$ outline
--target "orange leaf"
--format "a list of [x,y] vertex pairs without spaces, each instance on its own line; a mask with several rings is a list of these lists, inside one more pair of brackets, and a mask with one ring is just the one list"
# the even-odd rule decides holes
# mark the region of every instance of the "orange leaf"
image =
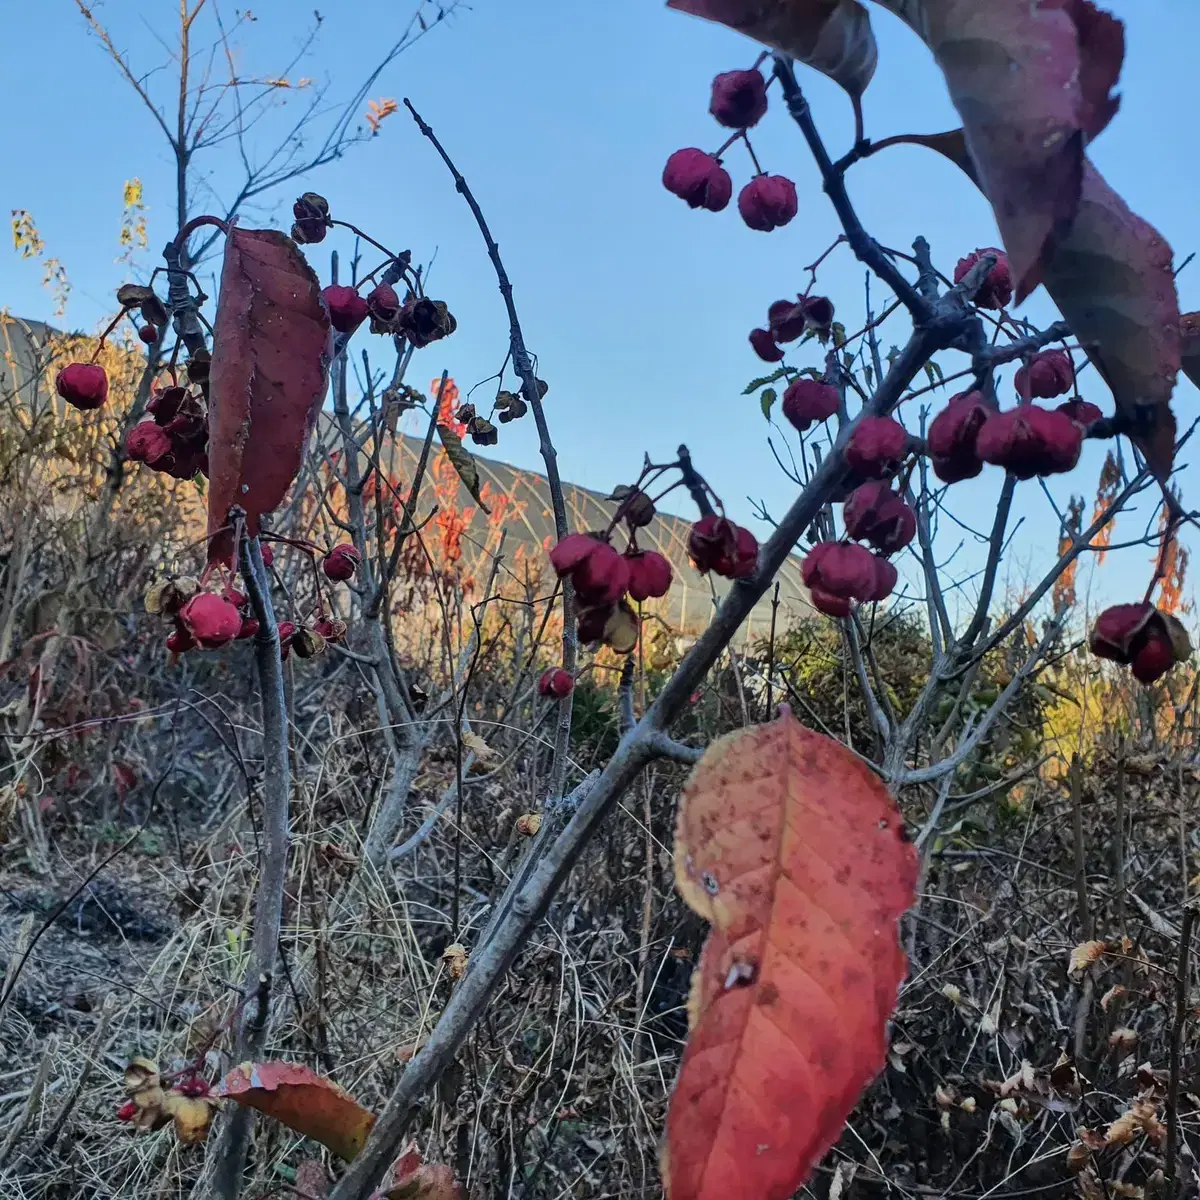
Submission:
[[227,236],[214,329],[209,402],[209,483],[208,526],[210,559],[228,561],[232,547],[228,510],[236,504],[246,510],[248,533],[257,534],[260,515],[278,507],[298,472],[309,435],[326,393],[331,329],[318,279],[292,240],[276,230],[250,230],[231,225]]
[[336,1084],[301,1065],[277,1061],[243,1063],[228,1074],[213,1091],[215,1095],[257,1109],[303,1135],[318,1140],[344,1160],[352,1160],[363,1146],[376,1118]]
[[677,887],[688,904],[713,925],[694,978],[689,1006],[692,1028],[668,1114],[663,1169],[670,1200],[785,1200],[802,1184],[819,1158],[835,1142],[860,1092],[885,1063],[885,1029],[906,966],[897,935],[897,920],[913,901],[917,856],[905,839],[903,821],[885,787],[863,762],[839,743],[807,730],[784,707],[778,721],[725,736],[713,744],[686,784],[678,820],[675,855]]
[[877,64],[878,51],[866,8],[856,0],[667,0],[669,7],[722,24],[789,55],[835,80],[853,97],[860,97],[870,82]]

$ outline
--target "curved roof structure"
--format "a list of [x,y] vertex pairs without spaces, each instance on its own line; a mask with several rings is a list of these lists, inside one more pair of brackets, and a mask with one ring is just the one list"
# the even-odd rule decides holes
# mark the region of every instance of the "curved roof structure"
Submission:
[[[658,612],[676,629],[693,631],[706,625],[714,609],[714,597],[722,598],[731,583],[715,575],[701,576],[691,564],[686,550],[691,521],[660,512],[648,527],[638,532],[639,547],[660,551],[672,564],[675,579]],[[544,475],[472,453],[483,483],[514,500],[512,521],[507,525],[508,537],[533,549],[556,540],[548,483]],[[569,524],[576,530],[605,529],[616,505],[601,493],[563,482]],[[781,625],[814,612],[801,577],[799,557],[789,556],[778,576]],[[406,436],[398,439],[401,461],[395,465],[401,478],[412,476],[422,448],[422,439]],[[771,617],[771,600],[769,594],[755,609],[742,632],[746,639],[767,634]],[[486,527],[486,517],[478,511],[472,523],[477,534]],[[433,453],[444,453],[435,440]],[[470,501],[463,487],[464,502]]]

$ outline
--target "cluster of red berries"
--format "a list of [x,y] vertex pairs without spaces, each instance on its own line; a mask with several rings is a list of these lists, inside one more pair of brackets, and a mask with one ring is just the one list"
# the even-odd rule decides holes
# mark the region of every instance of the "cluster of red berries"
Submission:
[[[711,153],[695,148],[684,148],[670,155],[663,172],[662,181],[667,190],[684,200],[691,208],[719,212],[727,207],[733,195],[733,181],[722,164],[719,151]],[[767,111],[767,82],[758,70],[736,70],[719,75],[713,80],[710,111],[721,125],[737,131],[727,144],[739,138],[747,143],[746,131],[757,123]],[[798,198],[794,182],[783,176],[759,172],[739,191],[737,207],[746,225],[753,230],[768,232],[788,224],[798,213]]]
[[409,292],[402,303],[393,285],[381,282],[365,298],[352,286],[330,285],[322,291],[333,328],[341,334],[351,335],[369,316],[371,332],[402,336],[415,348],[422,348],[455,332],[458,324],[445,303]]
[[988,405],[978,390],[956,394],[930,424],[926,445],[936,475],[945,483],[953,483],[979,475],[985,463],[1001,466],[1021,480],[1071,471],[1079,461],[1085,428],[1102,415],[1096,406],[1080,400],[1068,401],[1051,410],[1027,402],[999,413]]
[[1094,624],[1089,641],[1092,652],[1098,656],[1130,667],[1134,678],[1147,685],[1157,681],[1178,662],[1186,661],[1192,652],[1189,636],[1181,622],[1171,614],[1157,609],[1147,602],[1112,606],[1101,613]]
[[[578,635],[581,643],[601,643],[621,653],[633,652],[640,634],[640,620],[629,602],[664,597],[670,589],[674,573],[667,559],[658,552],[638,550],[633,541],[622,555],[609,542],[609,533],[579,533],[567,535],[550,550],[550,561],[558,577],[570,577],[581,606],[578,616]],[[750,577],[757,566],[758,544],[752,533],[726,518],[714,513],[702,517],[691,527],[687,549],[696,569],[736,580]],[[559,673],[546,672],[538,683],[541,694],[559,697],[569,692],[558,690],[572,682],[568,673],[559,669]],[[637,517],[639,493],[623,498],[621,512],[633,527],[646,523]]]
[[624,554],[619,552],[610,544],[607,533],[578,533],[567,535],[550,550],[550,561],[559,578],[570,577],[580,606],[577,623],[578,638],[585,644],[603,643],[619,653],[630,653],[636,645],[640,629],[640,619],[629,601],[640,601],[665,596],[672,582],[672,571],[668,560],[658,552],[638,550],[632,539]]
[[779,300],[769,305],[767,327],[752,330],[749,337],[752,348],[763,361],[771,363],[781,361],[784,356],[782,345],[796,340],[807,334],[816,334],[823,343],[829,337],[834,317],[834,307],[828,297],[801,295],[795,301]]
[[131,460],[143,462],[153,470],[163,472],[180,479],[191,479],[198,473],[208,476],[208,427],[206,407],[201,393],[177,385],[155,391],[147,406],[152,418],[139,422],[126,433],[125,452]]
[[[252,638],[261,626],[251,613],[249,598],[230,583],[218,591],[203,589],[200,581],[190,577],[172,577],[151,585],[143,599],[148,613],[168,617],[173,627],[166,639],[166,648],[174,656],[199,648],[218,649],[234,641]],[[316,619],[303,624],[285,620],[278,623],[282,659],[287,659],[291,651],[306,659],[323,652],[327,644],[343,641],[347,631],[346,623],[319,612]],[[352,578],[360,559],[353,545],[337,545],[322,559],[322,570],[330,580],[344,581]],[[260,547],[264,566],[271,567],[273,560],[272,548],[265,543]]]

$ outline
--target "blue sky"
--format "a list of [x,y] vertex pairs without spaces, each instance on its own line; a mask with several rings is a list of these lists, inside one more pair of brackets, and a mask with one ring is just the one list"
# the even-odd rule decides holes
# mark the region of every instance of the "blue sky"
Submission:
[[[732,208],[718,215],[691,212],[659,185],[662,163],[679,146],[716,147],[722,134],[707,112],[709,80],[718,71],[751,64],[756,48],[734,33],[667,10],[661,0],[474,0],[393,64],[371,95],[413,99],[454,156],[485,209],[514,282],[523,325],[551,388],[547,403],[565,478],[604,490],[636,475],[644,450],[660,461],[686,440],[699,467],[737,517],[752,522],[749,495],[779,514],[795,490],[774,465],[756,399],[739,394],[760,367],[744,339],[771,301],[804,288],[804,269],[836,236],[837,226],[799,136],[777,103],[753,137],[764,167],[797,180],[801,214],[788,228],[766,236],[746,229]],[[8,118],[0,128],[0,202],[32,211],[49,251],[64,262],[74,286],[66,324],[93,329],[111,309],[113,289],[128,272],[115,263],[123,181],[137,175],[144,184],[153,253],[173,234],[173,168],[159,130],[88,31],[72,0],[6,7],[0,74],[8,82]],[[403,111],[385,121],[380,135],[306,181],[348,219],[433,265],[430,292],[448,301],[460,324],[455,337],[421,353],[413,382],[421,384],[447,367],[463,389],[497,370],[507,346],[502,304],[475,225],[432,150]],[[1194,212],[1200,181],[1189,132],[1197,98],[1191,58],[1200,39],[1200,6],[1193,0],[1110,0],[1106,6],[1127,21],[1122,111],[1092,150],[1099,165],[1134,208],[1156,223],[1181,257],[1200,247]],[[926,151],[899,147],[853,169],[850,190],[868,229],[886,244],[905,249],[923,232],[944,271],[963,253],[997,239],[989,207],[955,169]],[[957,124],[939,75],[917,38],[886,13],[872,8],[882,56],[865,104],[868,134],[940,130]],[[334,96],[348,94],[412,10],[405,0],[332,0],[312,58],[297,71],[328,82]],[[162,64],[176,5],[110,0],[93,7],[138,69]],[[245,70],[273,75],[297,43],[309,6],[262,0],[244,39]],[[1036,484],[1025,484],[1017,508],[1025,520],[1009,567],[1014,585],[1043,561],[1055,538],[1053,515]],[[49,319],[53,310],[36,266],[0,253],[0,303],[23,316]],[[840,154],[851,138],[851,108],[836,86],[808,71],[801,76],[828,144]],[[863,270],[841,251],[822,270],[820,282],[849,328],[861,324]],[[999,479],[991,472],[955,493],[954,511],[979,525],[989,520]],[[1103,594],[1140,593],[1150,568],[1143,548],[1096,579]],[[496,456],[529,468],[540,466],[532,422],[505,427]],[[1063,502],[1072,488],[1091,498],[1103,451],[1093,445],[1075,475],[1052,489]],[[219,154],[201,166],[217,193],[229,193],[237,161]],[[246,223],[288,223],[293,188],[286,187]],[[1184,308],[1200,308],[1200,264],[1180,277]],[[1181,381],[1177,409],[1185,426],[1195,410],[1195,391]],[[296,110],[293,101],[268,121],[263,140]],[[1034,321],[1051,319],[1040,295],[1025,310]],[[729,161],[737,183],[748,177],[748,164],[735,154]],[[324,246],[310,256],[327,277]],[[166,72],[148,82],[167,96]],[[1123,521],[1117,540],[1145,521]],[[1107,408],[1110,401],[1094,382],[1092,397]],[[383,342],[361,340],[383,358]]]

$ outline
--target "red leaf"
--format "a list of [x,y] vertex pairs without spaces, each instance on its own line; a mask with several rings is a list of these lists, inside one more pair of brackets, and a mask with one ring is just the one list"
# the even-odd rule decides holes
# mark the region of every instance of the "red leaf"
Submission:
[[668,7],[725,25],[786,54],[834,79],[853,97],[861,96],[870,82],[877,64],[877,48],[867,10],[856,0],[667,0]]
[[308,438],[325,395],[330,354],[330,326],[318,279],[294,243],[278,230],[246,230],[231,224],[227,236],[214,329],[209,402],[209,557],[228,561],[232,547],[228,510],[237,504],[246,510],[249,534],[257,533],[260,515],[278,507],[298,472]]
[[966,139],[984,191],[992,204],[1012,267],[1018,304],[1042,281],[1042,256],[1055,230],[1073,219],[1080,199],[1084,144],[1105,128],[1118,106],[1110,93],[1118,78],[1124,54],[1123,25],[1087,0],[1057,0],[1053,3],[1033,3],[1023,0],[879,0],[908,22],[929,45],[945,76],[952,101],[963,120]]
[[465,1191],[455,1179],[452,1168],[445,1165],[424,1164],[416,1142],[410,1142],[404,1148],[390,1170],[388,1177],[377,1191],[372,1194],[369,1200],[465,1200]]
[[693,1026],[669,1109],[663,1171],[670,1200],[787,1200],[837,1138],[862,1089],[885,1062],[885,1030],[905,968],[896,922],[914,899],[916,852],[903,838],[903,821],[881,781],[845,746],[805,729],[785,708],[776,722],[728,735],[713,744],[685,786],[676,834],[676,882],[686,902],[713,925],[697,971],[689,1010]]
[[336,1084],[301,1065],[277,1061],[243,1063],[230,1072],[214,1089],[214,1095],[257,1109],[303,1135],[319,1141],[344,1160],[352,1160],[363,1146],[376,1118]]
[[1085,160],[1082,195],[1076,218],[1068,233],[1053,242],[1045,267],[1045,283],[1049,293],[1112,391],[1119,411],[1145,432],[1133,436],[1155,473],[1164,482],[1173,465],[1176,422],[1169,406],[1181,363],[1180,316],[1170,246],[1154,227],[1132,212],[1091,163]]

